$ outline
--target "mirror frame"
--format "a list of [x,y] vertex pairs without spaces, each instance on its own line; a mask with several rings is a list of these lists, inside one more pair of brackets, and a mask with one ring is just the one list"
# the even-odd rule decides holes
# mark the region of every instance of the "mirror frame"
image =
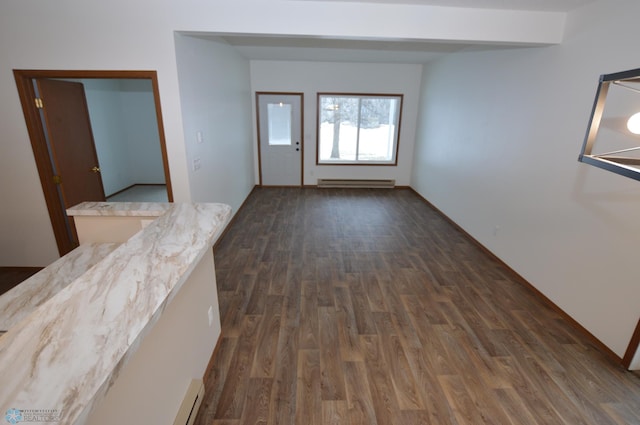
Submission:
[[640,158],[635,157],[623,156],[624,152],[640,150],[640,146],[622,151],[618,151],[602,154],[593,154],[592,152],[597,137],[606,103],[606,100],[610,85],[626,81],[631,82],[640,83],[640,68],[631,70],[608,74],[602,74],[600,77],[586,135],[577,161],[584,163],[627,177],[640,181],[640,168],[635,168],[630,165],[640,167]]

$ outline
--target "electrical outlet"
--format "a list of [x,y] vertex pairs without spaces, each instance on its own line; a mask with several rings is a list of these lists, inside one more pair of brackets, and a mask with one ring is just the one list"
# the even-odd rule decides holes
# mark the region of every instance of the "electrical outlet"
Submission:
[[209,327],[211,327],[213,323],[214,319],[214,314],[213,307],[211,306],[209,306],[208,313],[208,319]]
[[196,171],[200,169],[201,167],[201,159],[198,157],[193,159],[192,168],[193,166],[193,171]]
[[497,236],[500,230],[500,226],[498,225],[496,225],[493,230],[493,236]]

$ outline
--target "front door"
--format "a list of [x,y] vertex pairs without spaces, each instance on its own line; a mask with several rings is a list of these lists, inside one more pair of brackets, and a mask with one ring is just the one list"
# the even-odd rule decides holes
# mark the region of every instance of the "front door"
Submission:
[[36,79],[39,96],[42,101],[42,114],[53,167],[60,190],[65,210],[84,201],[104,201],[105,197],[89,116],[83,85],[79,83],[48,79]]
[[257,103],[259,156],[260,160],[260,183],[264,186],[302,186],[303,133],[302,112],[302,105],[303,95],[299,93],[260,93],[256,93]]

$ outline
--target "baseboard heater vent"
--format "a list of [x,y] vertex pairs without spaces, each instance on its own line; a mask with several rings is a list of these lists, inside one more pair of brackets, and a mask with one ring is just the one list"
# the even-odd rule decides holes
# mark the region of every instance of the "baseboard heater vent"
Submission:
[[195,421],[198,411],[204,395],[204,387],[202,379],[194,379],[189,386],[186,393],[177,415],[174,421],[174,425],[192,425]]
[[395,180],[391,179],[386,180],[376,179],[317,179],[317,186],[320,188],[391,188],[395,187]]

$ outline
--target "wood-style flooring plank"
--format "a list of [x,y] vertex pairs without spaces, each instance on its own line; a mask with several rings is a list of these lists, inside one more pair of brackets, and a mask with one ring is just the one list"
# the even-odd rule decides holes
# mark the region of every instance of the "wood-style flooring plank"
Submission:
[[378,335],[364,335],[360,337],[362,350],[364,354],[366,368],[369,379],[370,390],[374,408],[376,413],[376,417],[379,425],[386,424],[393,424],[395,419],[399,417],[400,409],[396,396],[396,392],[390,377],[386,371],[388,368],[382,353],[382,349]]
[[321,386],[322,400],[346,400],[344,380],[344,376],[342,368],[342,359],[340,355],[338,334],[338,321],[333,307],[320,307],[319,312],[321,379]]
[[348,401],[349,423],[353,425],[378,425],[372,397],[369,388],[368,376],[364,362],[345,362],[344,369],[347,392]]
[[437,377],[446,396],[448,404],[452,410],[458,424],[472,424],[477,425],[490,423],[487,418],[482,415],[480,411],[474,403],[466,387],[462,378],[458,375],[444,375]]
[[229,338],[223,337],[220,342],[216,354],[215,362],[213,363],[208,375],[203,378],[206,386],[206,397],[204,397],[199,410],[199,415],[203,423],[209,423],[214,420],[217,408],[230,368],[237,345],[237,338]]
[[274,387],[272,391],[270,417],[268,423],[273,424],[294,425],[297,400],[297,373],[298,351],[298,337],[299,333],[297,327],[285,326],[280,330],[276,359],[277,359],[274,382]]
[[207,380],[205,398],[196,419],[196,425],[242,425],[258,423],[272,425],[326,424],[407,425],[559,425],[564,424],[605,425],[640,424],[640,377],[620,367],[500,263],[488,255],[410,190],[255,188],[215,250],[222,329],[222,337]]
[[301,321],[300,328],[299,349],[319,349],[319,331],[317,285],[315,281],[303,281],[302,285],[301,304],[300,315],[305,319]]
[[243,329],[231,362],[215,415],[215,419],[240,419],[245,405],[244,401],[248,390],[251,367],[256,345],[257,333],[261,320],[261,316],[248,315],[244,318]]
[[296,411],[296,424],[320,425],[322,421],[322,411],[320,381],[320,355],[318,350],[311,350],[303,349],[298,352],[297,374]]
[[325,425],[349,425],[350,423],[349,418],[347,400],[326,400],[322,402],[322,423]]
[[342,361],[361,361],[363,358],[359,345],[359,339],[358,330],[355,317],[352,310],[351,296],[348,288],[335,287],[336,313],[338,324],[338,334],[339,348],[341,355]]
[[265,311],[257,336],[258,340],[252,365],[251,378],[271,378],[274,376],[275,366],[277,361],[276,356],[279,333],[281,328],[281,314],[283,299],[281,296],[273,295],[268,295],[266,303]]
[[385,313],[375,313],[376,326],[381,339],[385,341],[382,347],[382,353],[394,390],[400,409],[405,410],[419,410],[424,409],[422,398],[417,386],[403,347],[393,325],[390,315]]
[[245,405],[240,419],[240,423],[249,424],[259,424],[266,425],[269,417],[269,411],[272,406],[270,402],[270,395],[272,388],[272,378],[250,378],[247,392],[245,400]]
[[537,421],[534,416],[524,403],[516,391],[511,388],[499,388],[494,390],[495,395],[498,397],[501,405],[507,414],[512,425],[545,425]]

